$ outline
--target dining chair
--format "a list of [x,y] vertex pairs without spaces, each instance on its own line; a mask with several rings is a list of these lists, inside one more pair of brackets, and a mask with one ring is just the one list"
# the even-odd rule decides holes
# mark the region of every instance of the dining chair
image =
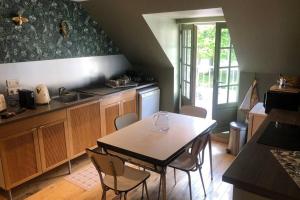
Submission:
[[122,115],[116,118],[115,121],[115,126],[117,130],[118,130],[127,126],[133,123],[138,121],[138,115],[135,113],[129,113]]
[[195,117],[206,118],[207,114],[207,110],[206,109],[202,107],[198,107],[190,105],[184,105],[186,106],[182,106],[180,110],[180,113],[186,115],[194,116]]
[[[108,154],[106,154],[89,149],[85,149],[87,153],[98,172],[100,177],[100,180],[103,192],[101,200],[106,200],[106,192],[111,189],[117,195],[119,195],[121,200],[124,193],[124,199],[127,200],[127,193],[142,184],[143,184],[143,191],[145,188],[147,199],[149,199],[146,180],[150,177],[150,173],[145,171],[141,171],[124,165],[124,161],[119,157]],[[142,193],[142,199],[143,197],[143,192]]]
[[[199,171],[201,181],[204,192],[205,197],[206,196],[206,192],[205,190],[203,178],[201,170],[204,162],[204,150],[208,142],[209,138],[210,131],[207,131],[199,136],[194,140],[192,144],[191,151],[187,149],[177,158],[168,165],[169,167],[186,172],[188,174],[189,186],[190,199],[192,200],[192,196],[191,179],[190,172]],[[160,181],[160,186],[161,188],[161,179]],[[159,194],[160,192],[160,188],[159,189]]]
[[[198,107],[190,105],[185,105],[181,107],[180,112],[181,114],[197,117],[202,118],[206,118],[207,114],[207,110],[206,109],[202,107]],[[174,175],[175,185],[176,183],[176,170],[174,167]],[[187,148],[186,146],[186,151],[190,151],[191,150],[191,146],[190,144]]]

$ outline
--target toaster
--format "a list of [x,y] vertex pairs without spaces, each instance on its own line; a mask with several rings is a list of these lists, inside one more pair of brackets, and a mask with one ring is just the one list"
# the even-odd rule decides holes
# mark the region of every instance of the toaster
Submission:
[[34,109],[36,107],[35,104],[34,93],[33,91],[22,89],[24,90],[19,90],[19,101],[20,107],[31,109]]

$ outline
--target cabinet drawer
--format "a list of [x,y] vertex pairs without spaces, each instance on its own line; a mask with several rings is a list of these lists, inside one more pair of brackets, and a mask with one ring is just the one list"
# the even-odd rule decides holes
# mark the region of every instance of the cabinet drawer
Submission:
[[38,127],[60,120],[65,120],[66,118],[66,109],[61,110],[44,114],[36,116],[22,120],[14,122],[0,126],[0,139],[3,138],[9,137],[15,134],[17,134],[26,130],[34,129],[34,128]]

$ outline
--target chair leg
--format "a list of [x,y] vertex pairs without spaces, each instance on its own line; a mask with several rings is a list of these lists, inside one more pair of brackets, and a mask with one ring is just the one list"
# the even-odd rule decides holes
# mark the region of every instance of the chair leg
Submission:
[[204,184],[202,173],[200,168],[199,167],[199,172],[202,184],[204,192],[205,197],[206,197],[206,193],[205,189]]
[[162,183],[161,185],[161,175],[160,177],[159,187],[158,196],[158,200],[160,199],[160,195],[161,187]]
[[13,190],[8,190],[7,193],[8,191],[9,200],[13,200],[12,191]]
[[128,192],[124,193],[124,200],[127,200],[127,193]]
[[176,175],[176,169],[174,168],[173,167],[174,171],[174,176],[175,186],[177,184]]
[[145,181],[142,185],[142,199],[144,199],[144,191]]
[[192,200],[192,193],[191,182],[191,178],[189,170],[187,173],[188,174],[189,184],[189,190],[190,196],[190,200]]
[[146,180],[145,180],[144,184],[147,198],[147,200],[149,200],[149,196],[148,191]]
[[106,189],[103,189],[101,200],[106,200]]

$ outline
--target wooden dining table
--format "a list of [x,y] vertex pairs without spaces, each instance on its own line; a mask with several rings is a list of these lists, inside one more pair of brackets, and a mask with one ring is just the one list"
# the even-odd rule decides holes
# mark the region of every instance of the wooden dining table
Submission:
[[[117,155],[129,162],[143,167],[146,169],[159,173],[161,176],[161,183],[162,199],[167,200],[166,183],[166,174],[167,166],[175,159],[200,135],[208,131],[211,132],[216,125],[216,121],[211,119],[207,119],[172,113],[168,113],[168,119],[169,129],[166,131],[159,131],[154,125],[152,116],[139,121],[117,131],[98,140],[98,146],[108,153]],[[209,150],[210,160],[211,178],[213,178],[212,165],[212,158],[211,141],[209,138]]]

